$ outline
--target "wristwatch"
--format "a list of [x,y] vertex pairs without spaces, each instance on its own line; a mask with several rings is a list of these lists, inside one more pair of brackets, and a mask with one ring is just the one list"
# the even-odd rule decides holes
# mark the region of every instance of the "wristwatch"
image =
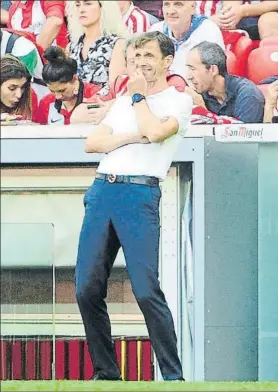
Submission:
[[143,95],[139,93],[135,93],[132,97],[132,106],[136,103],[138,103],[143,100],[147,98]]

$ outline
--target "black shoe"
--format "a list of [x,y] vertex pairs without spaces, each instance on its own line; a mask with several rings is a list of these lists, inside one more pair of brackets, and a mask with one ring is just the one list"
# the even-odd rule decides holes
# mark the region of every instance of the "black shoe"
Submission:
[[122,381],[122,378],[120,376],[112,377],[113,378],[109,377],[108,377],[100,373],[98,373],[94,375],[91,380],[94,381]]

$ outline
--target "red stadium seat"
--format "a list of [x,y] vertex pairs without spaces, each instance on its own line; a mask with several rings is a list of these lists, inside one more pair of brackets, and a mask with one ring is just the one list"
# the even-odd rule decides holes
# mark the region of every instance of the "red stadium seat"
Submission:
[[278,71],[278,49],[276,45],[274,46],[263,46],[256,49],[251,52],[248,59],[247,77],[251,80],[256,84],[265,79],[271,76],[277,75]]
[[233,50],[235,55],[237,59],[237,75],[242,77],[246,76],[247,68],[247,60],[253,48],[253,44],[251,39],[245,36],[241,36],[234,46]]
[[84,380],[90,380],[94,374],[94,370],[90,356],[87,343],[88,342],[84,341]]
[[[120,369],[121,369],[122,354],[121,349],[121,341],[118,339],[116,339],[114,345],[115,343],[115,347],[117,362]],[[123,375],[122,376],[123,378]]]
[[240,31],[223,31],[222,33],[225,46],[226,47],[227,63],[228,72],[234,75],[243,77],[246,76],[247,60],[249,55],[253,48],[253,41],[243,33]]
[[1,340],[0,345],[0,356],[1,360],[0,363],[0,380],[6,380],[7,378],[7,361],[8,363],[7,354],[7,350],[8,342],[3,340]]
[[49,340],[44,340],[39,342],[40,346],[40,375],[42,380],[50,380],[52,377],[51,366],[52,360],[51,345],[51,341]]
[[230,50],[228,50],[227,52],[226,50],[227,62],[227,67],[228,73],[233,75],[240,76],[239,73],[238,66],[237,68],[238,63],[237,59],[234,53]]
[[55,344],[56,344],[55,359],[55,369],[56,379],[61,380],[65,379],[66,377],[65,367],[66,363],[65,350],[65,341],[61,340],[57,340]]
[[152,349],[150,341],[145,341],[143,342],[142,353],[143,356],[142,361],[143,366],[142,373],[142,380],[145,381],[151,381],[153,378],[153,365],[152,367],[153,362],[153,358]]
[[35,380],[37,377],[36,371],[37,367],[37,360],[36,356],[37,350],[37,343],[35,339],[33,340],[28,340],[25,345],[25,366],[26,380]]
[[11,347],[12,356],[11,369],[11,374],[12,380],[21,380],[23,379],[22,368],[22,363],[23,359],[22,354],[22,341],[18,340],[16,340],[12,342]]
[[128,341],[127,353],[128,365],[127,369],[128,371],[128,380],[131,381],[137,381],[138,379],[138,375],[137,362],[138,358],[137,345],[137,341],[135,340],[131,340],[133,341]]
[[80,378],[80,349],[81,344],[80,340],[77,340],[73,339],[75,340],[71,340],[68,342],[69,358],[69,379],[72,380],[79,380]]
[[253,41],[252,42],[252,49],[255,49],[259,47],[261,42],[260,40],[255,40]]

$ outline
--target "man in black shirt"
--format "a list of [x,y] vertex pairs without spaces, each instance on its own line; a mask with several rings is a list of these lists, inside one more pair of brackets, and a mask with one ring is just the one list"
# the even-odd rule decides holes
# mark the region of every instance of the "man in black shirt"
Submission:
[[218,44],[205,41],[193,47],[187,59],[188,75],[188,82],[190,87],[185,90],[193,97],[194,105],[203,106],[208,110],[219,115],[223,115],[235,118],[245,123],[258,123],[263,122],[264,108],[264,96],[254,83],[247,79],[227,74],[226,56],[223,50]]

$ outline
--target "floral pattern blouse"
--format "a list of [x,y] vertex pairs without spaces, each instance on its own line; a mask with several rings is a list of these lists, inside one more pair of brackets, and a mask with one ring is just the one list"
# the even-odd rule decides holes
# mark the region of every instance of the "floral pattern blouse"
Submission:
[[77,61],[78,69],[78,75],[83,82],[93,83],[102,86],[102,89],[97,93],[104,96],[109,93],[109,67],[114,47],[116,42],[119,38],[117,35],[113,34],[108,36],[102,36],[91,44],[88,53],[87,58],[83,60],[82,51],[85,34],[81,36],[78,42],[71,42],[69,48],[70,56]]

